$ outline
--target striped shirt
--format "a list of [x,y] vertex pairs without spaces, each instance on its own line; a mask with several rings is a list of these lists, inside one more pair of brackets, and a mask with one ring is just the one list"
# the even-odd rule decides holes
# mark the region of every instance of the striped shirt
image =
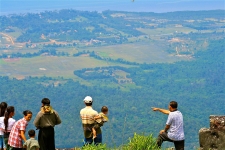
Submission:
[[[98,112],[94,110],[93,110],[91,106],[86,106],[85,108],[81,109],[80,113],[81,121],[82,119],[82,124],[84,132],[85,139],[86,138],[91,138],[92,136],[92,128],[95,122],[94,117],[98,115]],[[96,130],[97,134],[99,134],[101,133],[101,129],[100,128],[97,132]]]
[[80,115],[82,120],[82,124],[94,124],[95,120],[94,121],[94,117],[98,115],[98,112],[92,109],[92,107],[88,107],[88,106],[84,108],[80,111]]
[[28,123],[25,118],[21,118],[23,119],[18,120],[14,125],[11,131],[9,136],[8,143],[11,147],[20,148],[24,147],[23,146],[22,143],[22,139],[20,133],[22,131],[26,132],[24,131],[26,131],[26,127],[28,124]]

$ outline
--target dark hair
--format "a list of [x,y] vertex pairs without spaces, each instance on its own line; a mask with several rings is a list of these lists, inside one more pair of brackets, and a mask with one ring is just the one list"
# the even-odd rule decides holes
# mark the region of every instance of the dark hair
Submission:
[[178,103],[175,101],[171,101],[170,104],[171,107],[176,109],[178,107]]
[[28,131],[29,138],[30,137],[34,137],[35,135],[35,130],[32,129]]
[[41,102],[45,105],[50,105],[50,100],[47,98],[43,98]]
[[104,105],[101,109],[101,112],[108,112],[108,108],[105,106]]
[[24,110],[26,111],[23,111],[24,116],[28,116],[26,115],[31,114],[33,113],[29,110]]
[[14,112],[14,107],[13,106],[9,106],[9,108],[8,106],[5,113],[4,122],[5,128],[5,132],[7,132],[8,125],[8,121],[10,113],[13,112]]
[[4,116],[6,108],[7,108],[7,103],[5,102],[1,102],[0,105],[0,117]]
[[92,106],[92,103],[85,103],[86,106]]

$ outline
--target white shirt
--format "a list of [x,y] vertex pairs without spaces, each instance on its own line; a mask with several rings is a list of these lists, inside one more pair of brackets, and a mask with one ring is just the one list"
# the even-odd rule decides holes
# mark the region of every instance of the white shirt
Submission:
[[168,125],[170,125],[169,132],[168,131],[168,136],[171,140],[178,141],[183,140],[185,139],[184,135],[183,122],[183,117],[181,112],[177,110],[178,111],[170,112],[166,123]]
[[[0,135],[4,135],[5,128],[4,119],[6,117],[0,117]],[[12,128],[16,121],[15,119],[11,118],[10,119],[9,117],[8,122],[7,132],[10,132]]]

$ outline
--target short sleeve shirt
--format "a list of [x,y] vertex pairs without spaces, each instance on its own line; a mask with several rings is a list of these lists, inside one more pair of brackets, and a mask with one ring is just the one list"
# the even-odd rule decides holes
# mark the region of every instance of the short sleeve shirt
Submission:
[[40,148],[38,141],[33,138],[30,138],[30,139],[26,141],[23,145],[26,146],[27,150],[37,150],[35,149]]
[[[92,109],[94,108],[91,107],[86,107],[82,109],[81,108],[80,115],[82,122],[83,129],[85,138],[91,138],[92,136],[92,130],[91,130],[95,122],[94,117],[98,115],[98,112]],[[99,128],[100,129],[96,130],[97,134],[100,134],[101,133],[101,129]]]
[[92,109],[94,108],[91,107],[87,107],[83,108],[80,112],[81,120],[82,120],[82,124],[94,124],[95,120],[94,121],[94,117],[98,115],[98,112]]
[[103,121],[103,122],[107,122],[108,120],[108,116],[102,112],[100,112],[99,115],[101,118],[96,120],[96,122],[98,122],[99,123]]
[[26,126],[27,128],[28,122],[24,119],[26,118],[21,118],[23,119],[18,120],[14,125],[12,128],[12,129],[9,136],[8,143],[11,147],[20,148],[22,148],[23,147],[22,142],[22,140],[20,132],[23,131],[25,132],[26,130]]
[[[6,117],[0,117],[0,135],[3,135],[5,130],[4,118]],[[7,132],[10,132],[12,128],[16,121],[14,120],[16,119],[10,118],[9,117],[8,122]]]
[[170,130],[169,128],[168,136],[171,140],[178,141],[183,140],[185,139],[184,135],[183,122],[183,117],[181,112],[177,110],[178,111],[170,112],[166,123],[168,125],[170,125]]

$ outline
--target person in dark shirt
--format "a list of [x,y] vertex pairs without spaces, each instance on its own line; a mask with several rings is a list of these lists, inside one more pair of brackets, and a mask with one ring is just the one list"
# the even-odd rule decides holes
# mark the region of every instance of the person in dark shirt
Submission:
[[50,105],[50,100],[47,98],[43,98],[41,102],[42,102],[42,104],[41,111],[39,111],[34,121],[34,125],[39,129],[38,140],[40,146],[40,150],[55,150],[55,137],[54,126],[60,124],[61,122],[61,120],[58,114]]

